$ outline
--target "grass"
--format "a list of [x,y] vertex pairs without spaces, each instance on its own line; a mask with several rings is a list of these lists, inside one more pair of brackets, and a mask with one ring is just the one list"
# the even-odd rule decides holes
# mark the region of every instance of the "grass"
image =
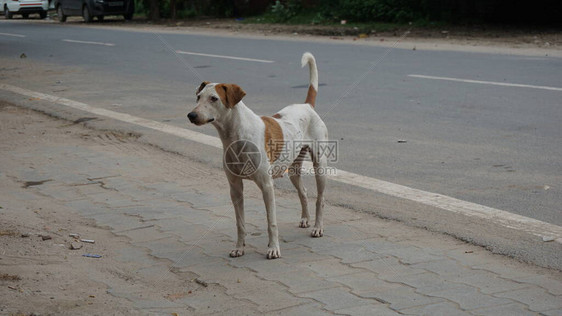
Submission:
[[329,26],[344,29],[354,30],[358,33],[385,32],[393,32],[398,30],[402,30],[410,28],[417,28],[434,29],[446,27],[449,24],[442,22],[430,22],[422,20],[408,23],[371,22],[355,22],[349,21],[345,24],[341,24],[341,21],[336,21],[322,18],[320,14],[314,13],[303,14],[303,13],[295,15],[285,20],[281,20],[278,15],[269,12],[261,15],[245,18],[241,23],[252,24],[272,24],[295,25],[312,25]]

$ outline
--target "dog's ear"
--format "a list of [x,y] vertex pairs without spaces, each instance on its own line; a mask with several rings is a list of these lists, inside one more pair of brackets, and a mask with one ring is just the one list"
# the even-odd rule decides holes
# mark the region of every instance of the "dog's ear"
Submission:
[[221,100],[224,105],[228,108],[232,108],[238,103],[239,103],[246,94],[242,88],[235,84],[218,84],[214,87]]
[[203,81],[199,87],[196,92],[196,94],[199,94],[203,89],[206,85],[210,83],[209,81]]

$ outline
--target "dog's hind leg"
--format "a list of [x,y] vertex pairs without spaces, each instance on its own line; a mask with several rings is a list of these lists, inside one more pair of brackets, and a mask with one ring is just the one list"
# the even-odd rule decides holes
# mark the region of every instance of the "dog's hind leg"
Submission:
[[324,193],[326,182],[326,176],[327,158],[323,155],[321,155],[317,152],[311,151],[316,182],[317,188],[316,214],[315,219],[315,224],[311,234],[312,237],[322,237],[324,232],[323,221],[324,197]]
[[310,227],[309,221],[310,217],[308,209],[307,192],[306,188],[304,186],[301,176],[301,169],[303,162],[305,156],[308,151],[308,147],[303,147],[298,156],[295,160],[290,167],[289,172],[289,177],[292,183],[297,190],[298,194],[301,204],[302,209],[300,222],[298,227],[305,228]]
[[230,257],[239,257],[244,255],[245,239],[246,234],[244,212],[243,184],[242,179],[233,175],[227,175],[229,181],[230,187],[230,194],[231,198],[235,211],[237,230],[237,239],[236,248],[230,252]]

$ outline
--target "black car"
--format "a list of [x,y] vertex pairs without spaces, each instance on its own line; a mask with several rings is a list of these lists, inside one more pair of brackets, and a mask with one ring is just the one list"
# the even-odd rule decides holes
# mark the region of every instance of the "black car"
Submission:
[[55,6],[59,21],[65,23],[67,16],[82,16],[85,22],[91,22],[95,16],[99,21],[103,20],[105,15],[123,15],[126,20],[132,20],[134,9],[134,0],[55,0]]

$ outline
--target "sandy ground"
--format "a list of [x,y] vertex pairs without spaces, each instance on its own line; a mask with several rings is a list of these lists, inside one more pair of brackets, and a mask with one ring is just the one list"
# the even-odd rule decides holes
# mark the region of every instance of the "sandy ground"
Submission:
[[[109,315],[134,315],[138,314],[128,300],[116,297],[108,293],[106,284],[117,282],[133,289],[138,295],[155,299],[172,299],[184,296],[198,287],[191,276],[168,272],[163,278],[164,282],[155,282],[139,276],[138,271],[149,266],[167,269],[169,261],[147,257],[143,264],[118,260],[120,252],[130,246],[127,238],[116,236],[106,229],[96,226],[93,220],[84,219],[73,210],[55,203],[53,199],[31,192],[34,186],[39,184],[8,177],[5,169],[0,171],[0,259],[0,315]],[[8,105],[0,101],[0,152],[7,152],[13,149],[64,143],[73,146],[87,146],[89,139],[114,139],[120,136],[86,129],[70,122],[55,119],[37,113]],[[31,170],[39,166],[49,164],[49,157],[32,157],[25,166]],[[7,166],[14,161],[6,161],[7,155],[0,155],[0,165]],[[103,258],[91,258],[82,256],[88,254],[101,254]],[[78,239],[92,239],[95,243],[82,242]],[[82,248],[71,250],[71,244]],[[73,238],[69,234],[78,234],[80,238]]]

